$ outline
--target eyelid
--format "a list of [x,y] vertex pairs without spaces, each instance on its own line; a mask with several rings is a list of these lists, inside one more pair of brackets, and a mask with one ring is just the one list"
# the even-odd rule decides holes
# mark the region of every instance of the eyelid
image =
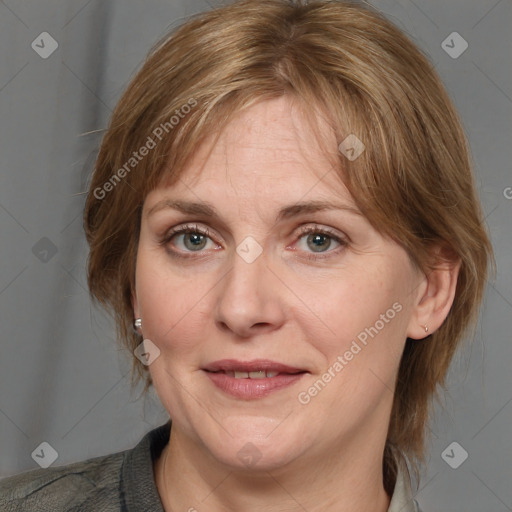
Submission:
[[333,228],[326,226],[322,226],[316,223],[308,223],[299,227],[299,238],[307,234],[315,232],[326,234],[339,241],[347,243],[350,241],[348,235]]
[[198,233],[208,237],[213,241],[212,236],[212,232],[209,228],[200,226],[196,223],[188,223],[180,225],[171,228],[167,230],[159,237],[162,243],[167,243],[174,235],[179,234],[194,233]]

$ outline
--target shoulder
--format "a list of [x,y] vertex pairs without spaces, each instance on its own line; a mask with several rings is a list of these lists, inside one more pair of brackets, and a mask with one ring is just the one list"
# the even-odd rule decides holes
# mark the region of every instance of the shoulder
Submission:
[[387,512],[423,512],[418,503],[414,498],[414,495],[412,491],[411,480],[409,470],[403,459],[397,462],[397,471],[394,488],[389,507]]
[[0,512],[139,512],[164,512],[154,480],[153,464],[168,441],[171,425],[171,421],[147,433],[134,448],[108,455],[94,458],[64,466],[33,470],[0,481]]
[[12,512],[47,511],[58,512],[62,511],[101,510],[107,512],[119,510],[119,486],[125,451],[113,454],[95,458],[65,466],[28,471],[15,476],[0,480],[0,510],[4,512]]

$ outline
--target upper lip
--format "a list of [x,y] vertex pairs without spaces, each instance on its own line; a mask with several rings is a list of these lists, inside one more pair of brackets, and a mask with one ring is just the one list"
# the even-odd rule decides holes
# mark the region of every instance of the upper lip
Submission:
[[269,371],[275,371],[281,373],[291,373],[289,374],[305,372],[306,370],[279,363],[271,360],[263,359],[257,359],[249,361],[240,361],[233,359],[223,359],[210,363],[203,367],[203,370],[212,372],[223,371],[230,371],[253,372],[262,370]]

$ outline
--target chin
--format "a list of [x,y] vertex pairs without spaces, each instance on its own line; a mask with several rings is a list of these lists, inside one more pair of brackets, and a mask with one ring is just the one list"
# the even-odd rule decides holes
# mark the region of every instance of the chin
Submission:
[[[239,450],[233,450],[233,446],[225,448],[230,452],[219,453],[214,453],[214,456],[221,462],[227,466],[238,472],[266,472],[282,468],[294,460],[294,456],[287,447],[279,446],[259,446],[250,441],[246,441]],[[214,449],[217,452],[218,448]]]
[[[202,441],[215,458],[224,464],[238,470],[266,471],[282,467],[286,465],[299,455],[299,450],[304,451],[304,436],[301,436],[296,425],[288,425],[288,430],[283,424],[283,419],[248,416],[240,418],[227,418],[222,424],[225,429],[219,427],[216,438],[211,435],[216,430],[209,430],[207,438]],[[293,426],[293,432],[289,428]],[[289,422],[289,418],[284,420]]]

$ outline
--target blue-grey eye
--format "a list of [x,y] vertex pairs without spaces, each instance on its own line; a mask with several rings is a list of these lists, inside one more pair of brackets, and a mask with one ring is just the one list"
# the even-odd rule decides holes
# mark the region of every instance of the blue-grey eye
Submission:
[[206,245],[208,239],[205,235],[198,233],[185,233],[181,236],[185,237],[183,239],[185,247],[191,251],[195,251],[203,249]]
[[308,235],[307,240],[308,247],[309,247],[315,252],[321,252],[325,250],[329,249],[332,240],[330,236],[321,233],[312,234]]

